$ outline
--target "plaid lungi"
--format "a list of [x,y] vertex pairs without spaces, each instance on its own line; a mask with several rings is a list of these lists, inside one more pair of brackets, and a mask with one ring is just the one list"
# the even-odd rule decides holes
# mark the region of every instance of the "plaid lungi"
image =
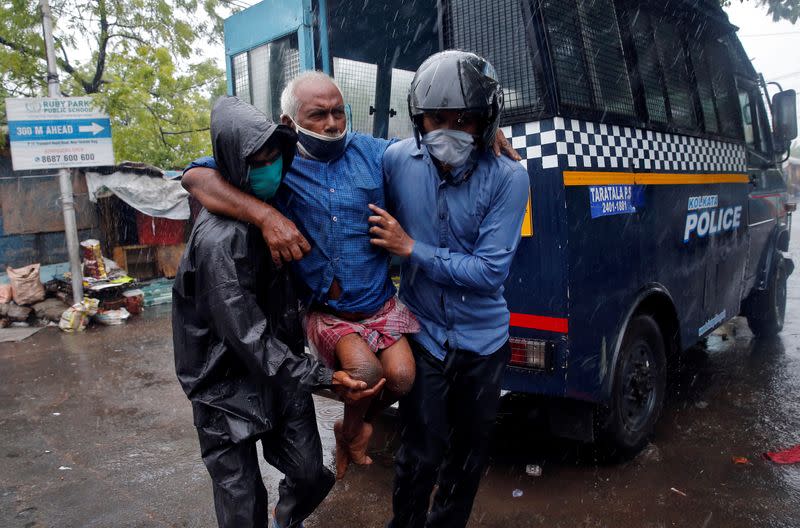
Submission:
[[309,311],[306,317],[306,333],[309,343],[319,359],[330,368],[335,368],[336,363],[335,352],[336,345],[341,338],[352,333],[357,333],[365,340],[372,352],[376,353],[393,345],[406,333],[417,333],[420,329],[419,324],[415,317],[406,306],[394,296],[382,306],[380,310],[371,316],[361,320],[351,321],[346,320],[329,313],[318,311]]

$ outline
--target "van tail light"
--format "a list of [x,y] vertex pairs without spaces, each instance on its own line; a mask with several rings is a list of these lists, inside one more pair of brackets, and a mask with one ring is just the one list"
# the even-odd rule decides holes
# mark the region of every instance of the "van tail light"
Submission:
[[552,342],[541,340],[518,338],[510,338],[509,342],[511,349],[511,358],[509,362],[510,366],[541,370],[552,370],[553,353],[555,346]]

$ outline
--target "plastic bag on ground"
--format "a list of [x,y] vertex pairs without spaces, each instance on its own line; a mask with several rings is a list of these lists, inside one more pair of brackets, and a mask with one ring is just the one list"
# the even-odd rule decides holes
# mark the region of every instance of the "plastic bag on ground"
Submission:
[[98,312],[99,300],[92,298],[84,298],[82,302],[74,305],[64,311],[59,322],[59,328],[64,331],[70,333],[78,331],[83,331],[88,323],[89,317],[94,315]]
[[6,304],[10,302],[13,298],[12,289],[10,284],[0,284],[0,304]]
[[40,280],[40,264],[36,263],[31,265],[16,269],[9,267],[7,269],[8,276],[11,283],[13,301],[19,305],[29,305],[44,300],[45,296],[45,289]]
[[116,310],[99,311],[94,317],[97,322],[106,325],[118,325],[123,323],[130,317],[130,313],[124,308]]
[[70,333],[84,330],[88,322],[89,317],[83,304],[82,303],[78,303],[64,311],[59,322],[59,328],[64,331]]

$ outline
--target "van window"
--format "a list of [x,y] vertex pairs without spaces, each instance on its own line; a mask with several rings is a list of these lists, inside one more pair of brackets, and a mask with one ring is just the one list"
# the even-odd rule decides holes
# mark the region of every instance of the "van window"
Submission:
[[739,105],[739,100],[730,64],[730,59],[726,47],[719,38],[710,38],[705,44],[706,64],[715,98],[719,121],[719,133],[723,136],[735,139],[742,139],[741,115]]
[[410,85],[409,72],[414,72],[425,58],[439,50],[439,33],[437,0],[391,0],[373,1],[327,0],[329,49],[333,76],[341,86],[345,102],[350,105],[352,119],[351,123],[354,130],[379,137],[396,136],[401,137],[409,135],[410,126],[405,98]]
[[743,127],[744,137],[746,144],[752,148],[755,148],[755,130],[751,99],[748,92],[743,89],[739,89],[738,93]]
[[454,48],[472,51],[486,58],[495,68],[504,92],[505,105],[502,119],[504,124],[540,118],[545,106],[545,89],[541,71],[541,58],[531,25],[533,21],[530,12],[522,12],[531,8],[527,1],[513,0],[449,0],[444,18],[444,48]]
[[667,124],[668,120],[665,96],[665,90],[658,53],[656,49],[654,37],[649,14],[639,8],[627,10],[627,21],[630,27],[636,58],[636,65],[644,94],[645,103],[648,116],[647,121],[651,123]]
[[690,47],[690,54],[697,84],[697,92],[699,97],[705,131],[715,134],[719,133],[719,128],[718,115],[711,70],[708,58],[707,47],[701,34],[691,40]]
[[559,98],[562,105],[603,115],[634,117],[635,113],[631,88],[626,66],[615,8],[612,0],[544,0],[541,4],[557,82]]
[[369,109],[374,108],[376,92],[377,65],[358,61],[333,57],[333,75],[341,89],[344,101],[351,106],[352,118],[351,124],[353,130],[367,134],[373,134],[373,116]]
[[765,111],[760,99],[760,92],[755,84],[749,80],[737,80],[744,139],[750,150],[749,154],[750,162],[760,165],[771,158],[771,145],[769,137],[770,131]]
[[299,56],[297,35],[293,34],[233,56],[232,62],[234,95],[248,102],[266,114],[276,119],[280,114],[280,96],[283,89],[290,80],[299,74]]
[[692,93],[693,85],[690,75],[683,43],[683,36],[676,22],[661,19],[655,26],[655,35],[656,45],[661,61],[670,109],[671,124],[679,129],[688,130],[696,130],[697,126]]
[[763,102],[761,91],[757,87],[751,91],[753,98],[753,102],[755,110],[758,136],[759,148],[760,152],[768,157],[771,157],[771,129]]
[[393,138],[404,138],[411,137],[413,133],[412,123],[408,114],[408,94],[415,72],[397,68],[392,68],[391,81],[390,108],[396,112],[394,115],[390,115],[388,133],[388,137]]
[[248,56],[247,52],[244,52],[232,57],[232,63],[233,81],[234,95],[247,102],[250,103],[249,73]]

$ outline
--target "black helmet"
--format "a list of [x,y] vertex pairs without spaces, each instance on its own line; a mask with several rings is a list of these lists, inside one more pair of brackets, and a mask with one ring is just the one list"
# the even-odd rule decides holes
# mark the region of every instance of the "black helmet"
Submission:
[[473,53],[459,50],[447,50],[433,55],[424,61],[416,72],[411,84],[408,99],[409,112],[418,146],[422,132],[421,125],[422,114],[427,111],[442,110],[462,110],[484,114],[487,121],[481,137],[484,148],[489,148],[493,143],[499,124],[499,117],[503,107],[503,93],[494,68],[487,60]]

